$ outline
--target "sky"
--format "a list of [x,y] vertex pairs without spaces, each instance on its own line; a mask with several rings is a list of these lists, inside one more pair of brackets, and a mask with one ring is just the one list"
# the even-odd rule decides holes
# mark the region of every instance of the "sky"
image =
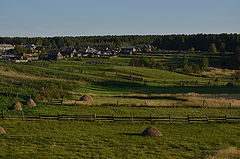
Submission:
[[4,37],[8,36],[13,37],[32,37],[73,36],[116,35],[157,35],[180,34],[215,33],[240,33],[240,0],[0,0],[0,37]]

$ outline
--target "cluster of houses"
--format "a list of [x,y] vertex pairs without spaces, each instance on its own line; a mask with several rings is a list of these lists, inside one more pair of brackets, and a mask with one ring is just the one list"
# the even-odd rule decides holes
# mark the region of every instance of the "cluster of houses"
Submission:
[[127,54],[131,55],[136,52],[138,53],[142,53],[151,52],[152,50],[152,49],[151,45],[146,45],[144,44],[142,45],[138,48],[137,48],[134,46],[125,46],[121,47],[121,49],[120,53]]
[[85,49],[67,48],[63,50],[50,50],[48,54],[48,59],[53,60],[58,60],[71,57],[93,57],[110,56],[115,56],[119,53],[118,49],[109,49],[108,47],[102,46],[97,47],[93,48],[89,46],[88,45]]
[[13,49],[14,50],[16,46],[15,45],[7,44],[0,44],[0,60],[5,61],[18,62],[22,62],[35,61],[39,60],[39,54],[38,50],[36,50],[37,45],[36,47],[34,44],[18,45],[19,46],[27,49],[29,53],[23,52],[22,53],[17,55],[13,53]]
[[[118,48],[112,49],[105,46],[101,46],[95,47],[86,46],[84,49],[70,48],[62,49],[58,50],[54,49],[49,51],[47,55],[46,59],[51,60],[59,60],[67,58],[76,57],[81,57],[79,58],[88,57],[96,58],[99,57],[116,57],[119,53],[124,54],[131,55],[136,52],[140,53],[141,52],[149,52],[153,51],[151,45],[142,45],[138,48],[137,48],[133,46],[124,46],[119,49]],[[19,55],[16,55],[12,53],[15,48],[15,46],[14,45],[6,44],[0,44],[0,60],[6,61],[17,62],[22,62],[35,61],[39,60],[39,55],[41,52],[37,50],[36,51],[37,46],[33,44],[32,44],[20,45],[28,50],[27,54],[23,52],[23,53]]]

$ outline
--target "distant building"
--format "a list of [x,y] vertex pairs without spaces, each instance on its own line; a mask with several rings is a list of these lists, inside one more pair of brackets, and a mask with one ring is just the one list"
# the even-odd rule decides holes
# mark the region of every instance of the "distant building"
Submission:
[[9,50],[12,50],[16,47],[10,44],[0,44],[0,53],[3,53]]
[[64,58],[73,57],[75,56],[73,55],[77,53],[76,49],[71,48],[67,48],[60,54],[62,54]]
[[124,54],[127,54],[132,55],[132,53],[136,52],[136,48],[133,46],[123,46],[125,47],[121,47],[121,51],[120,52]]
[[51,50],[48,54],[48,59],[51,60],[60,60],[64,58],[64,57],[59,50]]
[[96,49],[102,52],[106,52],[110,50],[109,49],[107,46],[97,46]]
[[25,56],[21,55],[2,55],[2,56],[1,60],[10,62],[19,63],[24,62],[28,62],[28,60],[23,57]]
[[152,49],[151,45],[147,45],[145,44],[140,46],[141,52],[151,52],[152,50]]
[[26,44],[24,47],[31,50],[35,50],[37,46],[34,44]]

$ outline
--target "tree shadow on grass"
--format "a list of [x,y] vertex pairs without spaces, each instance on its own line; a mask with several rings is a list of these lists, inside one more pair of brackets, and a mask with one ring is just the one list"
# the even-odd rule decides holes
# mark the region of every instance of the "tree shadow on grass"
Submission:
[[193,92],[201,94],[216,94],[223,93],[236,94],[240,93],[240,91],[239,87],[235,87],[217,86],[159,86],[147,85],[143,83],[139,83],[134,81],[122,81],[106,80],[106,81],[94,83],[104,90],[109,91],[122,93],[125,92],[131,93],[154,94],[170,94],[185,93],[189,93]]
[[188,101],[185,99],[180,99],[176,97],[166,96],[156,96],[152,95],[148,96],[144,96],[138,95],[140,96],[134,95],[136,96],[115,96],[113,97],[120,98],[133,98],[140,99],[144,99],[148,100],[146,99],[151,100],[149,99],[155,100],[153,99],[160,100],[171,100],[184,101]]

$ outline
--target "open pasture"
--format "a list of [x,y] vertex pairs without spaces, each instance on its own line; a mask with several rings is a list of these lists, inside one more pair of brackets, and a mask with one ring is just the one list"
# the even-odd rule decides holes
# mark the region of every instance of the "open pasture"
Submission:
[[33,122],[25,121],[1,121],[1,126],[3,126],[7,132],[7,134],[0,137],[0,157],[5,158],[77,158],[155,158],[204,158],[217,152],[217,150],[225,149],[229,147],[240,147],[240,141],[235,139],[239,138],[239,124],[166,124],[154,124],[163,134],[163,137],[156,138],[144,137],[140,136],[140,133],[151,124],[147,123],[144,124],[140,123],[101,123],[70,122],[46,121]]
[[[16,100],[23,105],[23,114],[27,116],[43,114],[66,114],[93,115],[138,116],[170,116],[174,117],[199,116],[224,116],[240,116],[239,83],[227,75],[219,76],[217,82],[214,77],[214,71],[209,75],[203,77],[178,73],[165,70],[129,66],[129,56],[108,59],[100,59],[86,58],[81,61],[77,58],[58,61],[46,61],[22,64],[0,63],[0,111],[4,111],[8,115],[21,115],[21,111],[7,111]],[[33,121],[0,119],[0,124],[8,134],[0,136],[0,158],[100,158],[205,158],[216,153],[221,153],[234,147],[234,156],[238,155],[240,144],[238,140],[240,127],[238,123],[193,123],[189,124],[177,123],[172,124],[168,123],[132,122],[103,122],[99,121],[93,122],[69,121]],[[155,126],[163,133],[163,137],[157,138],[143,137],[139,134],[150,125]],[[80,101],[74,102],[86,93],[93,97],[93,102]],[[37,104],[37,107],[31,108],[27,107],[25,103],[30,95]],[[48,104],[48,100],[59,100],[64,97],[63,105]],[[170,57],[165,62],[174,63],[174,58]],[[227,82],[232,82],[235,87],[226,87]],[[162,55],[154,56],[158,61]]]

